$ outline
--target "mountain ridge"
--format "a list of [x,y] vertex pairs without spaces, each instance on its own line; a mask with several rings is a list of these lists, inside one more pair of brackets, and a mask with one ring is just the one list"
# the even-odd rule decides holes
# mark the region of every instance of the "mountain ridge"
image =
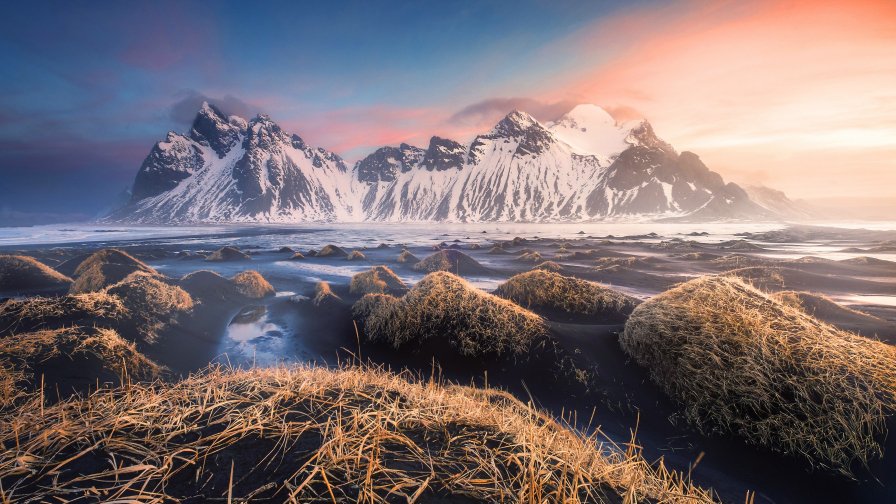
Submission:
[[644,219],[722,220],[791,218],[788,212],[796,207],[781,193],[773,191],[750,192],[710,170],[693,152],[679,152],[658,137],[647,120],[618,123],[598,105],[578,105],[556,121],[542,123],[523,111],[512,110],[489,131],[465,143],[433,135],[426,148],[404,144],[380,147],[350,167],[338,154],[306,144],[298,135],[286,133],[266,114],[247,120],[237,116],[227,116],[209,103],[203,103],[187,135],[169,131],[165,139],[155,144],[137,172],[130,202],[104,219],[110,221],[144,223],[239,222],[358,222],[362,221],[505,222],[563,222]]

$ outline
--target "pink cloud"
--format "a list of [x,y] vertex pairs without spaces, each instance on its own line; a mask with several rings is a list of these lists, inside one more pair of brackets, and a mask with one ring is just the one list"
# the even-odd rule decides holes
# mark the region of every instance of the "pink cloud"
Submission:
[[[801,196],[821,195],[838,186],[857,193],[877,179],[876,191],[892,191],[896,184],[896,168],[878,180],[880,158],[896,159],[896,57],[896,3],[886,1],[846,2],[825,1],[680,3],[657,9],[629,11],[587,27],[543,49],[533,66],[545,65],[552,59],[565,57],[579,62],[572,71],[543,79],[538,95],[545,100],[574,96],[590,102],[631,107],[644,112],[660,133],[679,148],[697,151],[714,168],[734,176],[762,172],[767,183]],[[835,163],[849,156],[850,176],[845,178]]]

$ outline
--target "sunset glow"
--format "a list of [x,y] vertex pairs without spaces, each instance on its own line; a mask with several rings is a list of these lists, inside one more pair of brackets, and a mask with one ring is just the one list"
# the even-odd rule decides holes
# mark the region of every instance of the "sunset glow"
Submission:
[[[158,4],[159,8],[116,9],[51,16],[39,27],[42,12],[17,12],[2,21],[3,94],[0,98],[0,168],[10,181],[20,180],[23,167],[58,176],[58,191],[89,181],[107,193],[123,190],[160,130],[184,131],[202,98],[211,100],[229,112],[249,116],[265,112],[313,144],[333,150],[353,162],[380,146],[406,142],[424,147],[432,134],[464,141],[490,128],[508,111],[518,107],[547,122],[579,103],[597,103],[621,119],[647,117],[659,135],[681,150],[691,150],[730,181],[772,186],[795,198],[865,197],[896,199],[896,2],[886,1],[800,1],[588,3],[550,6],[536,3],[516,8],[519,23],[505,23],[506,8],[457,4],[434,24],[419,7],[406,6],[387,12],[355,4],[336,17],[324,8],[298,12],[286,5],[269,5],[242,15],[234,9],[209,12],[199,4]],[[38,204],[30,197],[3,193],[10,209]],[[54,197],[39,204],[53,206],[61,199]]]

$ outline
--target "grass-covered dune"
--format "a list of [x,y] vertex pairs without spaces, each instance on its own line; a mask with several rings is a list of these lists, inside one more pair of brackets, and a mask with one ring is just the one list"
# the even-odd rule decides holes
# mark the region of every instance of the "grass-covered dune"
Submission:
[[397,348],[406,344],[420,344],[426,341],[447,338],[449,345],[460,354],[468,356],[524,354],[533,342],[547,333],[547,329],[541,317],[511,302],[477,289],[461,278],[446,272],[435,272],[427,275],[400,299],[387,294],[367,294],[353,306],[354,317],[362,322],[364,333],[369,340],[388,343]]
[[713,276],[689,281],[644,302],[633,311],[619,340],[624,350],[649,371],[654,381],[682,405],[685,419],[705,433],[736,434],[751,443],[806,459],[811,465],[849,473],[854,466],[881,456],[887,418],[896,409],[896,348],[888,344],[841,331],[733,277]]
[[599,432],[587,437],[560,425],[548,416],[502,392],[436,383],[420,383],[381,371],[356,368],[337,370],[299,367],[233,371],[211,370],[178,383],[135,384],[45,406],[36,395],[20,408],[2,413],[0,424],[0,482],[5,500],[44,502],[71,501],[134,502],[546,502],[625,502],[712,503],[712,495],[662,467],[649,465],[632,446],[622,449],[605,440]]
[[70,294],[99,291],[123,280],[132,273],[141,272],[153,275],[158,275],[155,269],[124,251],[116,249],[103,249],[92,254],[78,265],[72,276],[74,280],[70,288]]
[[145,380],[155,378],[163,372],[162,368],[141,354],[133,343],[122,338],[115,330],[106,328],[72,326],[63,328],[41,330],[11,334],[0,337],[0,408],[14,403],[28,391],[43,388],[49,397],[55,397],[57,393],[67,395],[72,392],[85,392],[99,383],[122,383],[128,380]]
[[444,249],[434,253],[413,265],[413,269],[419,271],[429,273],[439,271],[444,271],[453,273],[459,275],[479,275],[489,273],[490,270],[468,255],[458,250],[452,249]]
[[398,295],[399,296],[407,292],[408,288],[404,283],[389,267],[382,266],[375,266],[368,271],[356,274],[352,277],[349,288],[351,294],[361,295],[373,293]]
[[72,282],[70,278],[31,257],[15,255],[0,255],[0,292],[31,292],[51,290],[67,290]]
[[597,283],[565,276],[555,272],[540,270],[535,270],[515,275],[502,284],[493,293],[528,309],[549,315],[561,314],[577,318],[596,319],[604,323],[618,323],[624,321],[640,301],[637,299]]

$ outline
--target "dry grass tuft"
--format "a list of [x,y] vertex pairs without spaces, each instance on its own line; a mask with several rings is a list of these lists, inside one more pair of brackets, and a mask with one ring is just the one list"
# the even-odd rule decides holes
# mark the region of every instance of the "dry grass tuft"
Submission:
[[537,265],[532,268],[534,270],[540,270],[558,273],[564,272],[564,267],[560,264],[556,262],[552,261],[544,261]]
[[546,334],[546,326],[540,317],[510,302],[477,289],[459,277],[446,272],[436,272],[426,276],[401,298],[382,295],[366,295],[353,308],[354,316],[363,323],[365,336],[370,340],[386,342],[397,348],[410,342],[420,344],[431,338],[447,339],[450,346],[462,355],[471,356],[491,354],[521,354],[527,351],[535,340]]
[[319,251],[316,253],[316,257],[329,257],[333,256],[340,257],[344,257],[348,255],[343,249],[335,245],[330,244],[325,246]]
[[275,290],[271,284],[259,273],[253,270],[248,270],[236,274],[231,280],[240,294],[251,299],[259,299],[275,295]]
[[839,304],[822,294],[805,292],[789,291],[782,291],[770,295],[772,298],[782,303],[791,307],[802,311],[812,316],[825,320],[839,318],[845,316],[880,319],[873,315]]
[[216,272],[208,270],[199,270],[185,275],[179,280],[178,284],[193,297],[199,299],[204,302],[211,300],[226,301],[239,296],[236,286],[232,281],[225,278]]
[[528,252],[521,255],[516,259],[520,261],[537,264],[543,262],[544,260],[541,254],[537,252],[533,251],[532,252]]
[[77,267],[73,276],[74,280],[69,292],[73,294],[100,291],[123,280],[134,272],[142,272],[153,275],[158,275],[156,270],[125,252],[117,249],[103,249],[92,254]]
[[653,380],[684,405],[684,418],[705,433],[735,433],[751,443],[804,458],[814,466],[837,470],[849,475],[852,466],[883,455],[878,439],[886,433],[886,419],[896,405],[896,347],[841,331],[773,299],[736,278],[719,276],[694,279],[642,303],[629,318],[620,342],[625,351],[650,370]]
[[113,378],[120,383],[128,379],[143,380],[155,378],[161,374],[162,368],[138,352],[134,344],[125,340],[115,330],[103,328],[68,327],[13,334],[0,338],[0,360],[5,364],[0,370],[0,406],[8,406],[24,395],[26,389],[40,386],[37,376],[48,375],[61,378],[64,383],[53,384],[63,386],[77,378],[90,383],[102,379]]
[[68,326],[73,324],[86,325],[113,325],[130,316],[129,311],[118,297],[102,292],[92,292],[56,297],[31,297],[20,300],[10,300],[0,303],[0,336],[13,333]]
[[109,294],[118,297],[130,313],[139,335],[148,343],[153,343],[161,330],[171,324],[179,314],[192,310],[194,305],[192,297],[180,287],[160,281],[154,276],[144,272],[135,272],[120,282],[105,290]]
[[437,252],[427,257],[413,266],[415,270],[429,273],[439,271],[445,271],[457,274],[481,274],[490,271],[474,259],[466,254],[460,251],[452,249],[445,249]]
[[350,287],[350,293],[360,295],[378,293],[382,294],[386,293],[400,296],[409,290],[404,283],[392,270],[385,266],[375,266],[371,270],[354,275],[351,280]]
[[735,269],[722,273],[723,276],[738,278],[747,282],[765,291],[786,288],[786,284],[783,269],[775,267],[761,266],[752,266]]
[[227,246],[219,249],[207,256],[205,260],[211,262],[221,262],[242,261],[251,260],[251,256],[234,247]]
[[410,264],[412,265],[420,262],[420,259],[418,258],[408,250],[404,250],[398,255],[397,262],[404,264]]
[[346,260],[351,261],[361,261],[366,260],[366,256],[361,252],[357,250],[353,250],[346,258]]
[[320,281],[315,286],[315,295],[312,300],[313,306],[322,307],[336,306],[342,304],[342,300],[338,295],[333,292],[329,283],[325,281]]
[[73,280],[31,257],[11,255],[0,255],[0,290],[5,292],[18,291],[29,291],[53,289],[67,289]]
[[424,383],[376,370],[297,367],[224,371],[214,369],[174,384],[136,384],[41,408],[35,396],[28,405],[11,412],[0,425],[0,442],[6,448],[0,456],[0,474],[5,490],[23,501],[66,501],[85,496],[101,502],[181,502],[199,497],[202,501],[353,502],[426,502],[439,499],[490,502],[634,503],[648,501],[674,504],[714,502],[711,493],[691,485],[681,475],[647,463],[634,444],[618,447],[598,431],[588,436],[564,427],[559,422],[503,392],[438,383]]
[[496,289],[494,294],[530,309],[600,318],[606,321],[623,322],[639,302],[636,298],[623,294],[597,283],[560,275],[551,271],[535,270],[515,275]]

